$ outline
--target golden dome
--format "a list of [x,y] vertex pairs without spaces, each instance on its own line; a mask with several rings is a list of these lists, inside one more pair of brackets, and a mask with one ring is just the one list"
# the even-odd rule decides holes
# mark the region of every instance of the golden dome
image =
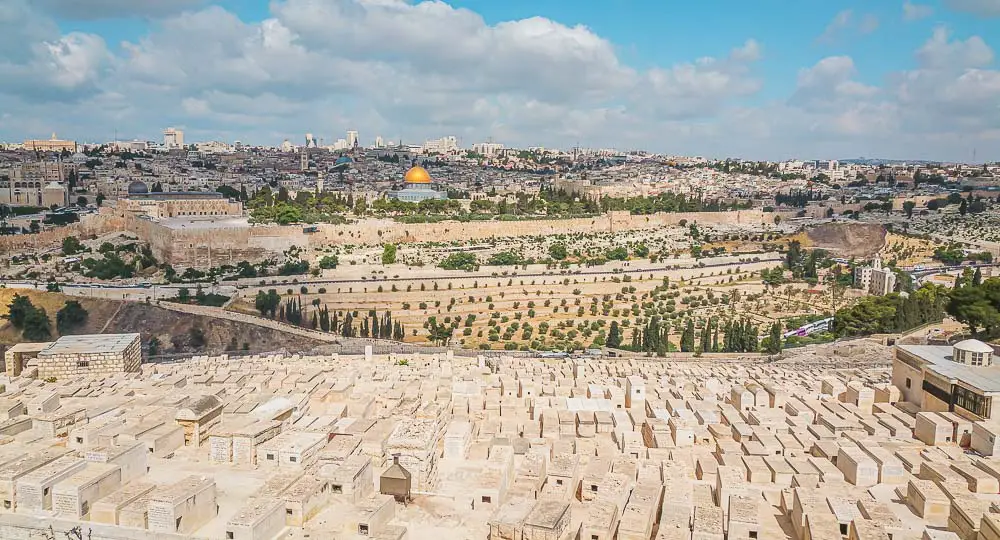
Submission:
[[432,181],[428,172],[422,167],[418,166],[414,166],[405,173],[404,180],[406,184],[430,184]]

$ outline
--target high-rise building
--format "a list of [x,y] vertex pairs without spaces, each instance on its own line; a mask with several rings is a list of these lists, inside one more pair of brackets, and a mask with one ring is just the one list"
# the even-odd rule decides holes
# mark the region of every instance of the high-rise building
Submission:
[[375,139],[375,148],[383,148],[385,145],[382,136],[378,135]]
[[306,148],[316,148],[317,146],[316,140],[312,133],[306,133],[305,137],[306,139]]
[[453,136],[446,136],[439,139],[427,140],[423,146],[423,151],[426,153],[446,153],[458,150],[458,144],[457,137]]
[[348,147],[352,149],[357,147],[359,143],[358,136],[358,132],[350,129],[347,133],[347,137],[346,139]]
[[502,153],[505,148],[503,144],[491,142],[487,142],[483,143],[477,143],[472,146],[472,151],[484,156],[489,157]]
[[308,148],[302,148],[300,152],[300,167],[302,171],[309,171],[309,155]]
[[165,148],[170,149],[179,149],[184,147],[184,131],[172,127],[164,130],[163,133],[163,143]]

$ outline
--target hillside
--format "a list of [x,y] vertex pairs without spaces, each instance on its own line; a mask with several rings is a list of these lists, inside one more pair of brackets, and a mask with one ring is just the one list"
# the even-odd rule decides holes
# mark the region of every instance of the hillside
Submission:
[[880,251],[886,242],[886,231],[880,224],[852,223],[826,223],[806,231],[803,246],[828,250],[837,257],[849,257],[868,258]]
[[[71,333],[78,334],[139,332],[145,345],[153,335],[161,342],[161,354],[180,353],[220,353],[229,348],[244,349],[244,343],[255,352],[275,351],[283,348],[292,351],[308,350],[323,343],[295,335],[291,335],[267,328],[214,318],[180,313],[150,305],[133,302],[120,302],[67,296],[62,294],[25,290],[0,289],[0,316],[6,317],[9,305],[15,294],[29,297],[34,305],[45,309],[51,320],[54,330],[56,312],[62,307],[66,300],[75,299],[88,311],[88,321]],[[0,330],[0,344],[13,344],[22,340],[19,334],[5,319]],[[192,329],[195,335],[204,334],[204,347],[197,347],[192,342]]]

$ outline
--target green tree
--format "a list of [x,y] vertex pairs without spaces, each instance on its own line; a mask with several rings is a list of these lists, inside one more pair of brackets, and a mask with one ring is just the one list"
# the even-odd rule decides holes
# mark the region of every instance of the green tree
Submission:
[[88,199],[84,196],[79,196],[76,202],[77,206],[81,207],[85,207],[88,203]]
[[88,317],[88,312],[77,300],[70,300],[65,302],[64,306],[57,312],[56,319],[56,326],[59,334],[65,334],[77,327],[85,323]]
[[149,356],[157,356],[161,350],[162,344],[159,338],[155,336],[151,336],[147,343]]
[[266,293],[260,290],[255,297],[255,307],[260,313],[262,317],[267,317],[274,318],[281,300],[280,296],[275,289],[271,289]]
[[695,332],[693,320],[689,318],[686,323],[686,325],[681,337],[681,352],[693,352],[695,348]]
[[339,258],[335,255],[326,255],[319,260],[319,268],[324,269],[332,269],[337,267],[339,263]]
[[903,205],[903,209],[906,215],[907,219],[911,219],[916,205],[915,201],[907,200],[909,201],[904,201]]
[[11,302],[8,307],[8,318],[13,326],[18,329],[23,329],[25,320],[28,314],[36,308],[28,297],[15,294]]
[[33,308],[27,312],[23,324],[23,338],[32,342],[40,342],[50,340],[52,336],[51,329],[51,323],[44,309],[40,308]]
[[947,313],[960,322],[968,326],[971,333],[976,336],[986,336],[993,335],[1000,323],[1000,312],[996,301],[1000,299],[1000,279],[988,279],[982,286],[967,286],[951,290],[949,294],[949,299],[946,309]]
[[62,255],[68,256],[83,252],[85,248],[78,238],[74,236],[67,236],[62,242]]
[[394,244],[385,244],[383,248],[382,260],[382,264],[392,264],[396,262],[397,250],[397,246]]
[[605,255],[608,260],[617,260],[622,261],[627,260],[628,256],[627,249],[623,246],[618,246],[618,247],[608,250]]
[[781,325],[778,321],[774,321],[771,326],[769,335],[765,340],[763,346],[766,352],[770,354],[776,354],[781,352],[782,348],[783,333]]
[[458,270],[473,271],[478,265],[478,261],[476,256],[474,253],[462,252],[460,253],[453,253],[439,263],[438,267],[448,270]]
[[607,348],[618,348],[621,346],[622,340],[621,330],[617,321],[612,321],[609,330],[606,341]]
[[555,260],[565,260],[568,254],[566,245],[562,243],[554,243],[549,247],[548,252],[550,257]]

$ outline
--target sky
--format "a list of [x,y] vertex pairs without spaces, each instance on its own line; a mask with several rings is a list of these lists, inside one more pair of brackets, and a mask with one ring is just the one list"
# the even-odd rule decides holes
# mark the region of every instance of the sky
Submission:
[[514,146],[611,148],[721,158],[767,159],[884,158],[975,162],[1000,161],[1000,65],[994,48],[1000,46],[1000,0],[449,0],[0,0],[0,142],[57,136],[89,143],[121,139],[161,140],[164,127],[182,128],[187,142],[215,140],[274,146],[286,139],[301,145],[307,132],[329,144],[356,129],[364,145],[376,137],[415,144],[452,134],[465,146],[490,140]]

